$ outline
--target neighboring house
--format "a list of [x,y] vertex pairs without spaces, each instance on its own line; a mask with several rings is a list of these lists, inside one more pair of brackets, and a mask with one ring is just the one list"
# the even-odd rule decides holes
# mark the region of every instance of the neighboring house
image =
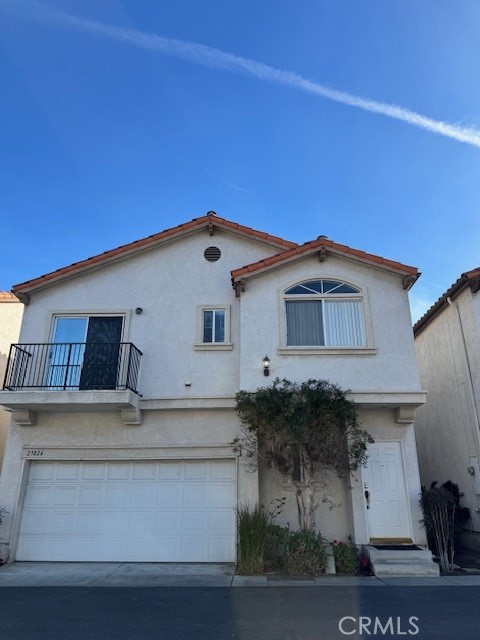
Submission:
[[[358,404],[361,423],[376,439],[369,449],[369,465],[353,480],[333,480],[328,492],[336,507],[320,502],[317,520],[323,536],[367,544],[373,540],[426,542],[419,509],[420,484],[413,423],[415,409],[424,403],[416,361],[407,292],[418,276],[417,269],[338,244],[324,237],[299,245],[226,220],[211,212],[192,221],[21,284],[13,291],[26,304],[19,345],[13,347],[5,390],[0,393],[0,401],[14,413],[0,488],[0,502],[9,512],[3,530],[3,556],[11,560],[160,561],[234,561],[236,556],[235,507],[246,502],[269,504],[277,498],[287,498],[278,523],[298,527],[294,493],[281,477],[267,470],[251,471],[234,454],[230,444],[239,431],[234,395],[239,389],[254,390],[278,377],[300,382],[310,378],[327,379],[348,390]],[[264,377],[263,356],[269,356],[271,377]]]
[[427,487],[434,481],[441,483],[450,480],[459,485],[459,490],[465,494],[460,504],[469,508],[471,513],[470,534],[464,536],[464,543],[480,549],[480,353],[480,267],[463,274],[440,298],[414,326],[415,342],[422,384],[428,393],[426,405],[419,410],[416,420],[417,442],[422,482]]
[[[20,332],[20,328],[23,310],[23,305],[17,297],[11,293],[6,291],[0,291],[0,380],[2,385],[4,378],[11,344],[17,342]],[[11,413],[0,406],[0,470],[1,470],[7,435],[11,417]],[[0,501],[0,507],[2,506]]]

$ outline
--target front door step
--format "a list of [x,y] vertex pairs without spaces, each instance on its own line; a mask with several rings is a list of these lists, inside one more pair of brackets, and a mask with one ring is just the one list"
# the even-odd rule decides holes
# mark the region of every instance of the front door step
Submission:
[[419,548],[414,549],[410,548],[402,548],[397,546],[379,549],[371,545],[363,545],[363,554],[369,557],[372,570],[375,576],[380,577],[405,576],[439,576],[439,567],[433,560],[431,550]]

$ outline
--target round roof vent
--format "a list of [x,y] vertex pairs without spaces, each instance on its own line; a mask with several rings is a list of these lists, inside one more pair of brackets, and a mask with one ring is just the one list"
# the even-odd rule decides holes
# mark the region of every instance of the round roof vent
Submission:
[[204,255],[205,259],[210,262],[214,262],[219,260],[221,256],[221,252],[219,248],[214,246],[211,246],[206,249],[205,248]]

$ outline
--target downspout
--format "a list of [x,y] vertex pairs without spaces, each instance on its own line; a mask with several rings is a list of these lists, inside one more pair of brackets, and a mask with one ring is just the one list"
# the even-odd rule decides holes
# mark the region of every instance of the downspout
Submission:
[[[465,336],[464,328],[460,310],[458,305],[452,301],[450,297],[446,297],[446,301],[449,306],[456,308],[462,341],[464,354],[467,367],[470,395],[471,395],[474,418],[476,426],[477,439],[480,431],[480,423],[476,400],[475,389],[474,389],[472,372]],[[476,493],[474,489],[474,498],[473,513],[477,513],[477,502]],[[471,531],[473,532],[473,517],[470,518]],[[467,449],[470,450],[468,438],[466,438]],[[476,458],[479,452],[474,451]]]

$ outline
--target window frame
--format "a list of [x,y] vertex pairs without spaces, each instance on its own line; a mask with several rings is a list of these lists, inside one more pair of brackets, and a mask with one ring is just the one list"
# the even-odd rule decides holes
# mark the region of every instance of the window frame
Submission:
[[[231,342],[231,325],[230,321],[231,317],[231,309],[230,305],[222,304],[213,304],[209,305],[198,305],[196,315],[196,326],[194,350],[199,351],[228,351],[232,350],[233,346]],[[224,331],[224,342],[203,342],[204,326],[204,311],[224,311],[225,322]]]
[[[369,302],[366,288],[359,285],[338,275],[328,274],[323,274],[316,276],[308,276],[285,284],[279,292],[279,326],[280,332],[278,354],[283,355],[314,355],[318,354],[329,355],[345,354],[354,355],[372,355],[378,353],[373,344],[373,340]],[[287,300],[298,301],[306,301],[343,300],[360,300],[362,304],[363,320],[363,330],[365,338],[365,344],[360,346],[292,345],[287,345],[287,323],[286,304]],[[358,293],[353,293],[297,294],[285,294],[286,291],[298,285],[316,280],[334,281],[348,285],[358,289]],[[322,305],[322,321],[324,317],[324,305]]]

